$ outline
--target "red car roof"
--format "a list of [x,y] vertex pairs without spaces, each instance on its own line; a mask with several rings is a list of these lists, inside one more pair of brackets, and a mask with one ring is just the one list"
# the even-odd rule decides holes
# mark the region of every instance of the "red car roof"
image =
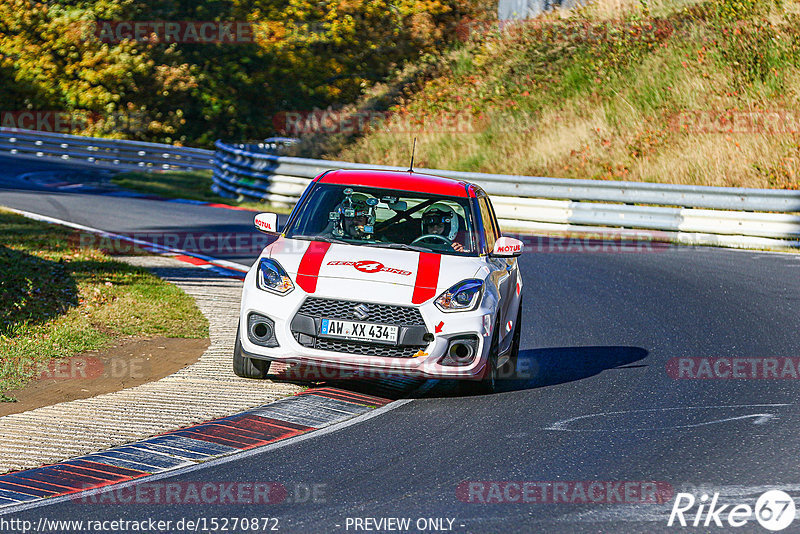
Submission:
[[329,184],[348,185],[381,188],[415,192],[423,192],[437,194],[445,196],[464,197],[474,196],[474,190],[469,183],[448,178],[412,172],[374,170],[337,170],[325,173],[316,178],[316,182]]

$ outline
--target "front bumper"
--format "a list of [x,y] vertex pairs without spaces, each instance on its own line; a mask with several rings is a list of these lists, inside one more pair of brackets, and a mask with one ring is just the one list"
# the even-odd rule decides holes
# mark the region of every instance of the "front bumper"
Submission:
[[[338,295],[308,295],[298,287],[284,297],[256,289],[251,271],[245,280],[240,313],[241,344],[244,353],[252,358],[289,363],[297,363],[356,372],[366,376],[397,375],[430,378],[478,379],[483,376],[487,362],[494,318],[493,299],[484,297],[480,308],[470,312],[443,313],[430,301],[419,306],[376,300],[356,301],[344,291]],[[298,314],[308,298],[319,299],[347,300],[353,303],[366,302],[371,305],[402,307],[409,316],[407,323],[412,323],[411,310],[418,311],[419,323],[401,326],[398,346],[358,343],[317,337],[320,316],[314,316],[307,306]],[[274,324],[274,338],[278,347],[266,347],[255,343],[248,337],[248,318],[254,313],[269,318]],[[453,339],[471,336],[476,340],[475,358],[467,365],[447,365],[442,363]],[[340,317],[347,320],[358,320],[351,317]],[[366,321],[381,323],[380,319]]]

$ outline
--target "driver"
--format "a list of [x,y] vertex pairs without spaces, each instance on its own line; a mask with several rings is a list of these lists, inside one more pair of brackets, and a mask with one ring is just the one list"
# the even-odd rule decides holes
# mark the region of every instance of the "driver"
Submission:
[[429,207],[423,212],[422,219],[422,235],[439,235],[447,239],[450,243],[454,251],[463,252],[464,248],[462,244],[455,240],[458,234],[459,229],[458,218],[454,210],[446,204],[442,203],[435,203]]
[[334,235],[359,239],[370,239],[374,231],[374,203],[370,204],[370,197],[362,193],[352,193],[347,195],[345,199],[338,207],[336,211],[339,224],[336,224],[333,231]]

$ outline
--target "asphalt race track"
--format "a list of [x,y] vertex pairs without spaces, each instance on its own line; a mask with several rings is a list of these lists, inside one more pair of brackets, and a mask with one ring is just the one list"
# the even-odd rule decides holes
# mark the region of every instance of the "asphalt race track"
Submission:
[[[425,522],[426,531],[489,532],[667,532],[681,529],[666,524],[677,491],[720,493],[719,502],[754,504],[756,496],[774,487],[800,498],[800,382],[795,379],[672,379],[678,358],[797,358],[800,340],[800,256],[694,247],[611,248],[602,253],[545,251],[525,253],[520,259],[525,284],[523,329],[517,380],[507,382],[502,393],[475,397],[453,383],[435,382],[420,398],[362,421],[247,456],[175,475],[161,482],[280,482],[291,491],[284,503],[265,505],[145,505],[60,502],[13,514],[20,519],[166,519],[226,517],[277,517],[280,532],[363,532],[374,523],[355,523],[355,518],[411,518],[412,529],[419,518],[445,518],[444,523]],[[237,232],[254,234],[252,213],[159,201],[98,195],[104,184],[72,193],[39,187],[21,174],[69,171],[70,166],[0,157],[0,204],[114,232]],[[492,496],[491,485],[469,486],[469,481],[568,482],[570,496],[578,482],[630,482],[671,489],[662,504],[616,498],[611,491],[599,502],[498,502],[469,502]],[[686,531],[766,531],[753,521],[743,528],[687,527]],[[235,253],[219,256],[249,265],[256,256]],[[317,500],[295,495],[295,488],[319,488]]]

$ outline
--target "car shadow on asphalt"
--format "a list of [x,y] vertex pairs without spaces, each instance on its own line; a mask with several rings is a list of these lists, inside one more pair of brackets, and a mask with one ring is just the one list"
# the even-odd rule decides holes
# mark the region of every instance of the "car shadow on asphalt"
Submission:
[[[506,392],[550,386],[579,380],[597,375],[606,370],[613,369],[627,369],[647,366],[646,364],[630,365],[647,357],[649,353],[645,348],[629,346],[584,346],[580,347],[558,347],[520,350],[516,370],[512,376],[501,376],[496,392]],[[473,381],[447,381],[425,397],[458,395],[472,393],[477,389]]]
[[[506,392],[544,387],[584,379],[610,369],[627,369],[647,366],[646,364],[630,365],[645,358],[650,353],[644,348],[627,346],[586,346],[582,347],[562,347],[520,350],[516,370],[512,376],[501,376],[498,383],[497,392]],[[349,372],[311,368],[304,366],[286,366],[279,363],[268,377],[273,380],[317,387],[333,386],[362,393],[397,399],[408,395],[429,398],[471,395],[480,391],[477,382],[460,380],[440,380],[435,387],[420,393],[414,393],[424,383],[423,379],[393,375],[380,378],[376,377],[342,376],[352,374]]]
[[631,346],[585,346],[581,347],[560,347],[520,350],[515,375],[504,379],[499,389],[505,391],[545,387],[588,378],[610,369],[629,368],[630,364],[644,359],[649,353],[645,348]]

